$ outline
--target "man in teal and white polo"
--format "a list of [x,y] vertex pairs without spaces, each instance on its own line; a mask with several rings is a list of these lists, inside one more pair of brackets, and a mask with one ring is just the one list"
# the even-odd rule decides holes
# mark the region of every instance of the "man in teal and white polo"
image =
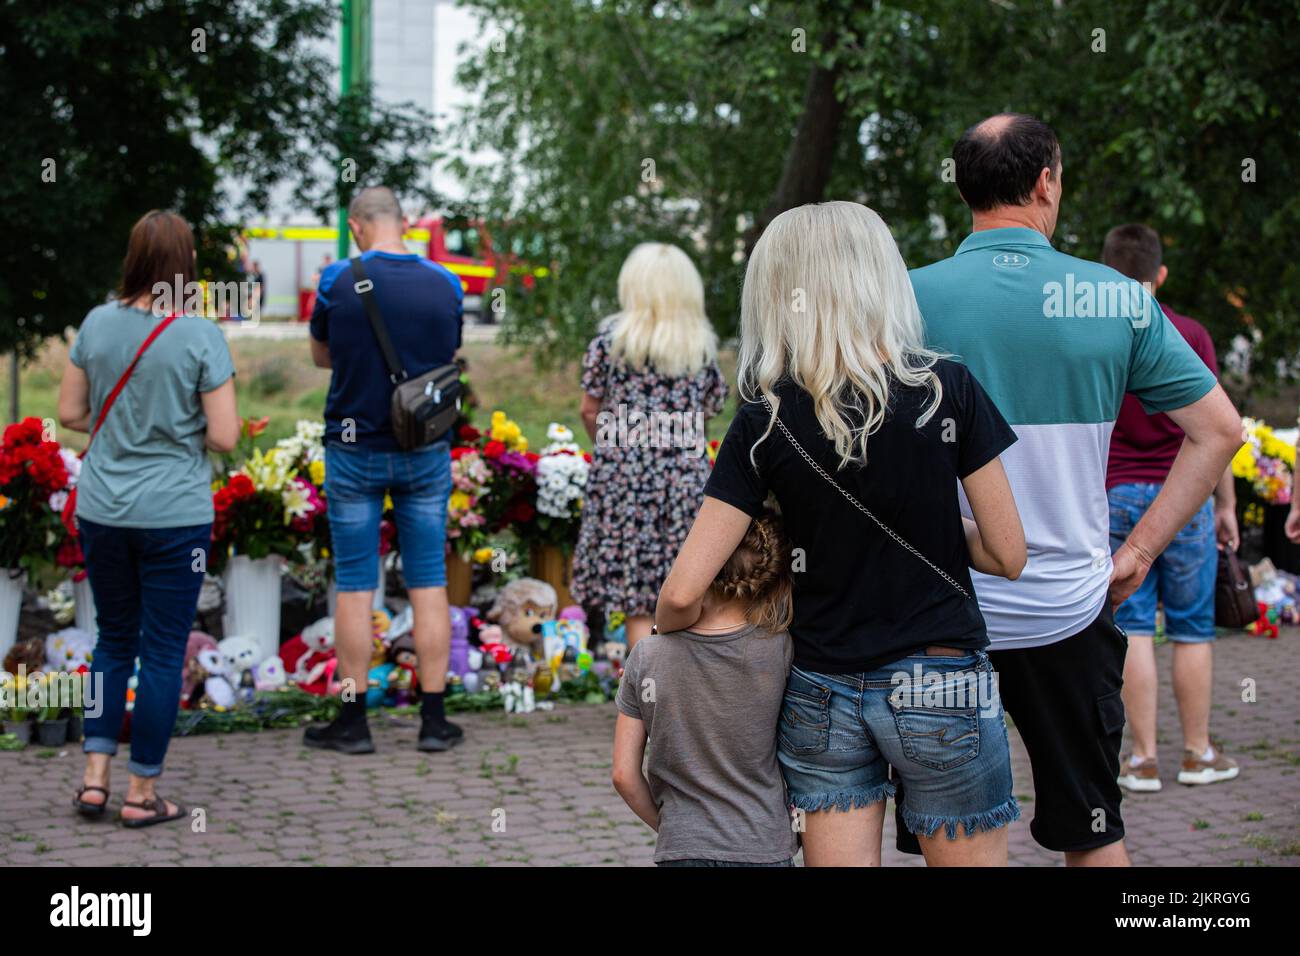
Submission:
[[[1034,117],[1002,113],[967,129],[954,148],[957,186],[972,213],[972,233],[949,259],[912,271],[912,281],[931,347],[950,352],[973,371],[1020,439],[1001,456],[1019,508],[1028,544],[1028,566],[1015,582],[971,572],[989,633],[1004,706],[1024,739],[1032,763],[1035,788],[1033,836],[1073,865],[1127,865],[1117,779],[1124,714],[1120,693],[1127,641],[1112,619],[1112,610],[1139,586],[1152,562],[1207,499],[1241,441],[1240,418],[1214,377],[1171,324],[1146,289],[1111,268],[1057,252],[1051,245],[1062,192],[1061,152],[1054,131]],[[1161,493],[1112,560],[1105,478],[1111,432],[1125,393],[1132,392],[1149,412],[1165,411],[1188,435]]]

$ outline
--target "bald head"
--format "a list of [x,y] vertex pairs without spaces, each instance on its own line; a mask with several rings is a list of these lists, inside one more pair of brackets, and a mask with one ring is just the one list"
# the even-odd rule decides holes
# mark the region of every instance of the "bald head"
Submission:
[[1006,206],[1025,206],[1032,202],[1036,185],[1045,168],[1054,176],[1060,164],[1060,148],[1055,134],[1049,126],[1032,116],[1016,113],[1004,113],[989,117],[966,130],[953,149],[958,189],[972,211],[978,213]]
[[349,206],[348,218],[363,223],[372,223],[382,220],[400,225],[403,217],[400,205],[392,190],[383,186],[366,187],[355,196]]

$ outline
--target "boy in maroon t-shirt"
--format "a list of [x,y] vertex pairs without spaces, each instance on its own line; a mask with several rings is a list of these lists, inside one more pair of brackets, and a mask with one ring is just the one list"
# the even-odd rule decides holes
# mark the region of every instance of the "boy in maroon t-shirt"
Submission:
[[[1129,635],[1122,694],[1133,741],[1133,754],[1122,756],[1119,784],[1132,792],[1153,792],[1161,789],[1156,752],[1156,710],[1157,684],[1154,640],[1157,603],[1163,606],[1166,634],[1173,646],[1173,683],[1183,729],[1184,753],[1178,781],[1185,784],[1206,784],[1234,778],[1238,773],[1237,765],[1211,744],[1209,733],[1217,546],[1236,549],[1238,536],[1233,480],[1230,467],[1218,482],[1214,497],[1156,560],[1141,587],[1116,610],[1115,620]],[[1119,547],[1158,494],[1182,445],[1184,434],[1166,414],[1147,415],[1136,397],[1126,394],[1111,439],[1106,485],[1110,504],[1112,549]],[[1159,236],[1146,225],[1132,224],[1112,228],[1105,241],[1103,262],[1128,276],[1157,290],[1167,277]],[[1213,344],[1207,331],[1197,322],[1161,306],[1172,323],[1213,372],[1219,374]]]

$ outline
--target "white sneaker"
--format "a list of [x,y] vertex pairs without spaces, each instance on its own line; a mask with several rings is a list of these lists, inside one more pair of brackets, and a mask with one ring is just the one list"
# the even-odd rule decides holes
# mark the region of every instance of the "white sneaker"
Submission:
[[1177,778],[1179,783],[1189,785],[1211,784],[1232,779],[1238,776],[1239,768],[1235,761],[1223,755],[1217,748],[1212,748],[1213,759],[1207,760],[1192,751],[1185,750],[1181,769]]
[[1148,758],[1140,761],[1134,766],[1129,755],[1123,755],[1121,759],[1121,772],[1116,781],[1121,787],[1134,792],[1157,792],[1161,790],[1162,784],[1158,774],[1158,761],[1154,758]]

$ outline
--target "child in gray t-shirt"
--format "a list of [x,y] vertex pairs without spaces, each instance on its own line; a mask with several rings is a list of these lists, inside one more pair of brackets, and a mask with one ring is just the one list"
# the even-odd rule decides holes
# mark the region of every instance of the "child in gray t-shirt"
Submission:
[[[777,725],[793,651],[786,629],[790,615],[789,553],[778,517],[768,512],[753,521],[742,542],[720,570],[706,597],[699,621],[686,630],[649,636],[636,644],[628,658],[617,698],[618,716],[613,759],[613,781],[616,789],[638,816],[658,832],[654,861],[662,865],[790,866],[796,845],[776,752]],[[649,737],[649,756],[641,772]]]

